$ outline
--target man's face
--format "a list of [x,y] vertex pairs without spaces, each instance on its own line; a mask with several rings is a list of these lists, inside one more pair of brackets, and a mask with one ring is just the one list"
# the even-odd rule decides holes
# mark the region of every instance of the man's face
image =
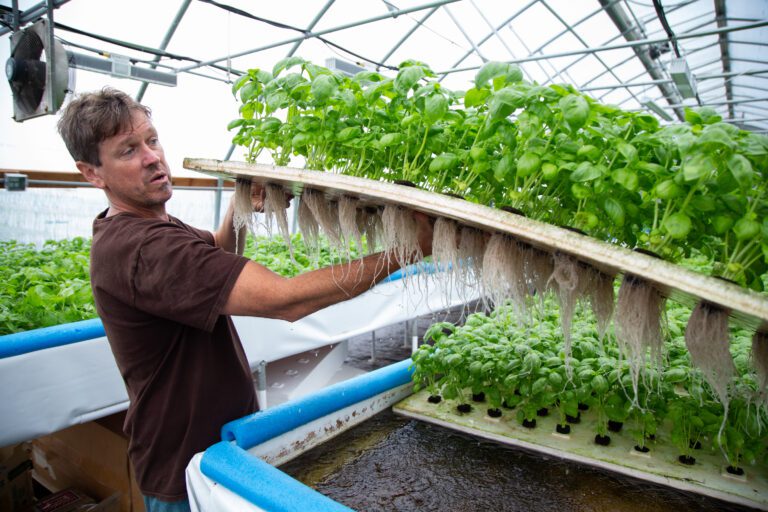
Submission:
[[101,166],[93,166],[93,174],[97,177],[97,181],[91,181],[97,186],[104,189],[109,199],[113,210],[133,212],[143,216],[158,214],[165,215],[165,204],[172,196],[171,175],[157,133],[149,118],[139,111],[132,113],[132,123],[119,133],[103,141],[99,147]]

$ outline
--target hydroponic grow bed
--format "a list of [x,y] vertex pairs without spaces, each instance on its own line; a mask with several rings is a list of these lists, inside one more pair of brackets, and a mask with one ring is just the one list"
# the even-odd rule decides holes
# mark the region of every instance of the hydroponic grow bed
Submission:
[[761,465],[747,467],[743,476],[727,474],[721,453],[710,453],[697,450],[695,465],[685,465],[677,461],[679,455],[669,442],[667,429],[661,427],[648,453],[642,453],[634,449],[635,443],[629,434],[609,432],[611,440],[609,446],[600,446],[595,443],[594,437],[596,418],[590,411],[582,411],[579,424],[571,426],[571,434],[565,435],[556,433],[557,415],[537,417],[536,428],[526,428],[515,421],[514,411],[508,411],[499,418],[487,416],[487,404],[474,403],[470,412],[460,414],[456,408],[459,402],[455,400],[443,400],[436,404],[428,402],[429,393],[425,389],[410,396],[394,406],[393,410],[398,414],[494,441],[601,468],[660,484],[759,509],[768,509],[768,467]]

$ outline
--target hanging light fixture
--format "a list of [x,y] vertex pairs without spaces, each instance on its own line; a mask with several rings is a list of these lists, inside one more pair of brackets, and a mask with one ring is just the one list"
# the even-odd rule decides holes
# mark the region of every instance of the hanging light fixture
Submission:
[[669,64],[668,69],[671,78],[674,82],[680,94],[684,99],[697,97],[697,91],[695,79],[691,72],[687,62],[684,57],[679,57],[671,60]]
[[641,104],[656,114],[663,119],[667,121],[672,121],[673,119],[668,112],[665,111],[657,102],[652,99],[648,97],[642,97],[640,100]]

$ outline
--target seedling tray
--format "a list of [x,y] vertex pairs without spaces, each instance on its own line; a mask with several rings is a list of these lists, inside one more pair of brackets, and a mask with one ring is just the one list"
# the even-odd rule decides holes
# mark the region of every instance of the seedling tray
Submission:
[[504,444],[533,451],[663,485],[762,510],[768,510],[768,467],[765,463],[745,467],[742,477],[726,473],[726,464],[720,452],[694,450],[695,465],[686,465],[678,462],[678,453],[669,440],[668,430],[660,429],[655,440],[646,444],[651,450],[646,454],[634,449],[635,443],[625,424],[620,433],[608,432],[610,443],[607,447],[595,444],[596,416],[589,411],[582,411],[579,423],[571,425],[571,431],[569,435],[556,434],[557,416],[553,410],[546,417],[536,417],[536,428],[525,428],[516,421],[515,410],[504,409],[501,418],[492,418],[487,415],[488,404],[471,402],[472,410],[467,413],[459,413],[456,408],[459,402],[455,400],[443,400],[437,404],[428,402],[429,392],[423,390],[406,398],[392,408],[396,414],[433,424]]
[[498,209],[474,203],[461,199],[404,185],[327,172],[240,162],[185,158],[183,167],[225,179],[247,178],[257,183],[278,185],[298,196],[307,187],[323,192],[332,199],[346,194],[358,198],[360,207],[396,204],[437,217],[442,216],[491,233],[504,233],[545,251],[566,253],[607,273],[631,274],[648,281],[664,295],[684,304],[692,305],[704,300],[730,311],[731,317],[737,324],[753,329],[768,329],[768,300],[765,296],[723,280],[697,273],[672,263],[585,235]]

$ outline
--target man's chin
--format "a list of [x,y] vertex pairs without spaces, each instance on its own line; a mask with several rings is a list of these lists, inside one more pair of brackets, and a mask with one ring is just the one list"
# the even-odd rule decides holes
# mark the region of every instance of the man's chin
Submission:
[[164,205],[167,201],[171,199],[173,192],[172,188],[169,186],[166,191],[165,187],[151,196],[150,202],[155,205]]

